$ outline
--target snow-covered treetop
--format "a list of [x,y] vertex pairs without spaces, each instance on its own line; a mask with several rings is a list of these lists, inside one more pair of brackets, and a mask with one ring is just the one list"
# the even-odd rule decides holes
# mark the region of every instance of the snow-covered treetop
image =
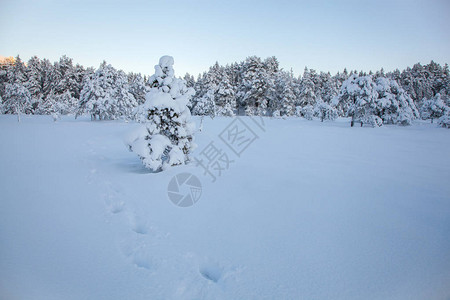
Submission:
[[151,87],[145,98],[146,100],[144,104],[138,109],[137,118],[139,121],[146,122],[146,111],[153,109],[162,109],[167,108],[171,109],[178,114],[186,114],[190,115],[189,109],[187,107],[190,99],[194,94],[195,92],[193,88],[187,88],[184,80],[175,77],[173,68],[174,60],[172,56],[164,56],[159,59],[159,64],[155,66],[155,74],[149,78],[150,87]]
[[171,56],[169,56],[165,55],[167,56],[162,56],[159,61],[159,66],[163,67],[161,68],[168,67],[172,67],[174,64],[174,58]]
[[[174,77],[174,71],[173,67],[174,63],[174,58],[170,56],[164,56],[160,58],[159,63],[158,65],[155,65],[155,74],[150,77],[149,81],[153,84],[156,80],[160,85],[166,77]],[[169,83],[171,82],[167,82],[165,83]]]
[[372,98],[376,98],[378,96],[376,92],[376,86],[372,79],[372,76],[358,76],[354,74],[347,79],[343,84],[341,88],[341,94],[348,94],[354,96],[356,101],[367,101],[366,97]]

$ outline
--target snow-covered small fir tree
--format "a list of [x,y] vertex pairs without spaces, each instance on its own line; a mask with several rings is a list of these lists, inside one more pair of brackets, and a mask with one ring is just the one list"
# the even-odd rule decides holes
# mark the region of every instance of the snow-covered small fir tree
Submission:
[[421,118],[425,120],[427,119],[431,119],[432,124],[433,120],[441,118],[444,114],[446,110],[449,110],[444,101],[439,93],[433,97],[429,99],[424,98],[421,102],[420,108],[420,112]]
[[299,116],[303,116],[305,119],[309,120],[313,120],[314,112],[314,107],[311,105],[307,105],[303,107],[297,106],[296,111],[296,115]]
[[190,121],[191,114],[187,105],[194,92],[193,88],[187,88],[184,80],[175,78],[173,67],[174,61],[171,56],[163,56],[155,67],[155,74],[149,78],[150,90],[146,95],[146,102],[138,108],[138,121],[145,123],[139,130],[132,133],[128,138],[126,142],[130,150],[136,153],[141,159],[145,167],[155,171],[159,171],[164,170],[171,166],[183,164],[189,161],[189,156],[195,145],[193,142],[193,135],[195,128],[195,124]]
[[314,115],[318,117],[322,122],[325,120],[334,120],[338,117],[338,113],[336,109],[328,103],[325,102],[319,97],[314,107]]

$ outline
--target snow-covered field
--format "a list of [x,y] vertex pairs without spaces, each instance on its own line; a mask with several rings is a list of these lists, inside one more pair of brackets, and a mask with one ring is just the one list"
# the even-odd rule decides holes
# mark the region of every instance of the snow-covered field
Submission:
[[[211,142],[233,161],[215,182],[194,164],[173,168],[161,173],[151,173],[145,170],[136,155],[127,151],[122,139],[138,124],[116,121],[95,122],[67,118],[55,123],[47,116],[23,117],[19,124],[14,116],[2,116],[0,122],[0,299],[450,299],[450,131],[431,124],[419,123],[409,127],[385,126],[381,128],[350,128],[347,120],[325,123],[295,119],[265,119],[262,127],[248,118],[241,118],[257,137],[238,157],[220,138],[229,137],[226,128],[234,119],[228,118],[205,119],[203,132],[196,135],[197,150],[193,153],[199,157]],[[168,199],[167,187],[173,176],[184,172],[193,173],[200,179],[203,188],[200,200],[191,207],[179,208]]]

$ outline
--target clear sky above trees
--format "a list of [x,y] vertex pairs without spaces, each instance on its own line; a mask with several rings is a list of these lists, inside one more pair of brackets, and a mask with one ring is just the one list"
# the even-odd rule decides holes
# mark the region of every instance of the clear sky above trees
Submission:
[[0,56],[14,56],[18,54],[26,61],[33,55],[56,60],[64,53],[85,66],[97,66],[104,59],[121,70],[152,74],[155,60],[166,53],[175,57],[177,74],[181,76],[186,72],[196,75],[206,70],[217,61],[224,64],[242,60],[251,55],[265,57],[273,55],[279,59],[281,67],[290,69],[292,67],[296,75],[301,74],[305,66],[318,70],[336,72],[344,68],[370,71],[384,67],[386,71],[413,65],[417,62],[428,63],[432,59],[442,64],[450,61],[450,39],[448,33],[450,29],[450,2],[446,0],[437,0],[319,1],[213,1],[209,0],[137,1],[107,1],[5,0],[1,2],[0,19]]

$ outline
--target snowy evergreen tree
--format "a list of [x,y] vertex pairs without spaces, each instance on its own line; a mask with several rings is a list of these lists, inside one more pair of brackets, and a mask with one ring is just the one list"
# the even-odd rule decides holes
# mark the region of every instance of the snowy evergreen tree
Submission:
[[295,115],[295,107],[296,97],[294,93],[294,80],[292,72],[289,73],[285,72],[279,72],[275,81],[275,89],[277,97],[276,100],[271,102],[271,108],[274,112],[275,116],[287,117]]
[[388,124],[408,125],[419,116],[417,109],[414,103],[407,93],[398,85],[396,81],[383,77],[378,77],[374,83],[372,76],[361,76],[351,75],[348,80],[344,82],[339,95],[336,99],[338,109],[344,110],[344,115],[352,116],[352,123],[357,122],[374,126],[379,126],[383,123]]
[[373,126],[380,126],[382,122],[381,118],[376,115],[375,107],[378,96],[376,89],[376,85],[373,81],[371,76],[364,76],[360,77],[356,75],[351,75],[342,85],[339,95],[336,99],[337,101],[336,106],[348,116],[352,116],[352,127],[355,122],[360,122],[361,125],[366,124]]
[[126,75],[123,71],[118,71],[104,61],[97,71],[84,81],[83,88],[80,97],[80,107],[77,115],[88,112],[93,120],[97,119],[101,120],[122,118],[120,117],[130,118],[134,109],[136,108],[137,104],[136,100],[129,91],[128,79]]
[[17,56],[14,61],[14,65],[9,65],[7,69],[8,81],[8,83],[13,84],[22,84],[26,82],[27,81],[26,72],[26,67],[24,63],[22,61],[19,56]]
[[427,119],[431,119],[431,123],[435,119],[441,118],[444,114],[445,112],[449,110],[449,108],[446,104],[442,98],[440,94],[438,94],[430,99],[428,99],[424,98],[421,102],[420,109],[420,114],[421,118],[425,120]]
[[377,87],[376,88],[378,96],[376,101],[375,114],[381,118],[384,124],[389,124],[410,125],[413,120],[419,118],[419,113],[411,97],[399,86],[396,81],[383,77],[376,78]]
[[438,124],[443,127],[448,128],[450,128],[450,109],[447,109],[444,113],[438,120]]
[[245,107],[245,111],[246,115],[264,115],[266,114],[268,102],[266,97],[268,88],[267,81],[267,73],[262,61],[259,57],[253,56],[247,58],[243,66],[242,79],[242,101]]
[[127,75],[128,79],[129,91],[134,97],[137,102],[138,105],[142,105],[145,101],[145,96],[147,91],[146,86],[144,79],[140,73],[136,74],[137,73],[130,73]]
[[442,79],[444,83],[443,90],[445,94],[449,97],[450,97],[450,74],[449,65],[446,63],[443,69],[443,72]]
[[5,114],[17,114],[18,118],[18,121],[20,121],[20,114],[30,114],[32,111],[32,99],[29,91],[20,83],[14,83],[12,84],[8,83],[5,88],[5,91],[0,111]]
[[7,74],[6,67],[4,67],[0,65],[0,96],[2,96],[4,95],[5,87],[8,82],[8,78]]
[[193,109],[193,113],[194,115],[205,116],[209,116],[213,118],[216,116],[216,107],[214,99],[214,92],[213,90],[209,90],[199,99],[197,100],[196,104]]
[[215,86],[214,95],[215,110],[217,115],[224,116],[235,116],[236,102],[235,91],[231,83],[231,79],[226,71],[224,67],[220,67],[217,71],[215,76],[218,82]]
[[301,88],[299,97],[298,101],[299,101],[298,105],[302,107],[307,106],[305,105],[310,105],[314,106],[316,99],[314,77],[315,74],[314,70],[309,70],[305,67],[304,73],[300,84],[301,84]]
[[314,115],[318,117],[322,122],[325,120],[335,120],[338,116],[337,110],[331,105],[329,103],[325,102],[320,98],[316,101],[316,103],[314,107]]
[[68,91],[73,95],[71,96],[75,96],[76,92],[78,89],[78,83],[76,79],[75,72],[73,64],[72,59],[66,56],[62,56],[59,61],[55,63],[52,76],[54,77],[53,80],[56,83],[53,88],[53,94],[59,95],[64,93]]
[[45,102],[43,102],[40,106],[39,112],[41,112],[44,114],[56,115],[56,116],[72,114],[74,112],[73,109],[78,104],[78,100],[71,95],[70,91],[66,91],[65,93],[57,95],[55,94],[49,94],[46,98]]
[[408,68],[401,73],[400,79],[399,83],[411,97],[417,106],[423,98],[430,99],[434,96],[439,93],[442,95],[448,95],[448,67],[443,67],[431,60],[430,64],[422,66],[420,63],[416,64],[411,68]]
[[196,87],[197,91],[194,98],[193,103],[189,105],[193,108],[193,114],[198,115],[208,115],[212,117],[216,116],[216,103],[217,99],[220,95],[218,94],[220,81],[221,81],[222,75],[221,67],[219,65],[217,61],[210,69],[201,76],[197,82]]
[[54,101],[67,101],[57,105],[65,108],[61,110],[65,113],[74,113],[78,106],[78,102],[80,94],[81,84],[84,74],[84,68],[79,65],[73,66],[72,59],[66,56],[62,56],[58,62],[52,64],[46,59],[42,60],[34,59],[30,60],[27,70],[31,76],[28,81],[28,87],[34,96],[33,98],[37,99],[38,103],[35,107],[34,113],[43,114],[51,114],[55,112],[50,108],[55,106]]
[[296,114],[297,116],[301,116],[308,120],[313,120],[314,114],[314,107],[311,105],[307,105],[303,107],[297,106],[296,109]]
[[274,111],[274,108],[278,107],[279,98],[277,94],[277,81],[280,70],[279,67],[279,63],[276,57],[272,56],[265,59],[264,64],[266,71],[266,80],[265,78],[267,88],[266,91],[265,96],[267,100],[267,111],[268,109],[267,115],[272,115]]
[[187,87],[190,88],[194,88],[195,84],[195,80],[194,76],[189,74],[190,73],[186,73],[184,77],[182,78],[185,80],[186,84]]
[[338,87],[337,86],[337,82],[333,80],[330,73],[327,73],[321,72],[319,76],[319,83],[316,87],[316,91],[315,94],[318,95],[323,102],[327,103],[331,103],[332,99],[338,95],[339,91]]
[[32,98],[33,108],[33,113],[37,110],[43,98],[43,93],[42,62],[38,57],[34,56],[28,62],[26,70],[28,81],[23,84],[29,91]]
[[42,93],[42,98],[44,102],[45,100],[49,94],[51,94],[54,89],[54,86],[58,84],[54,82],[53,83],[54,75],[53,77],[54,69],[54,65],[47,59],[43,59],[41,62],[41,67]]
[[234,90],[230,83],[230,82],[227,76],[224,76],[222,81],[219,84],[217,91],[217,115],[224,116],[235,116],[236,103],[236,99]]
[[148,80],[151,84],[151,88],[146,97],[146,102],[139,108],[140,120],[146,124],[138,131],[133,133],[129,138],[127,142],[130,150],[134,152],[139,156],[146,167],[154,171],[161,171],[171,166],[183,164],[189,161],[189,155],[194,147],[193,136],[195,125],[189,121],[191,115],[187,105],[194,92],[193,88],[187,88],[184,80],[175,78],[173,67],[174,61],[172,57],[168,56],[163,56],[155,67],[155,74]]

